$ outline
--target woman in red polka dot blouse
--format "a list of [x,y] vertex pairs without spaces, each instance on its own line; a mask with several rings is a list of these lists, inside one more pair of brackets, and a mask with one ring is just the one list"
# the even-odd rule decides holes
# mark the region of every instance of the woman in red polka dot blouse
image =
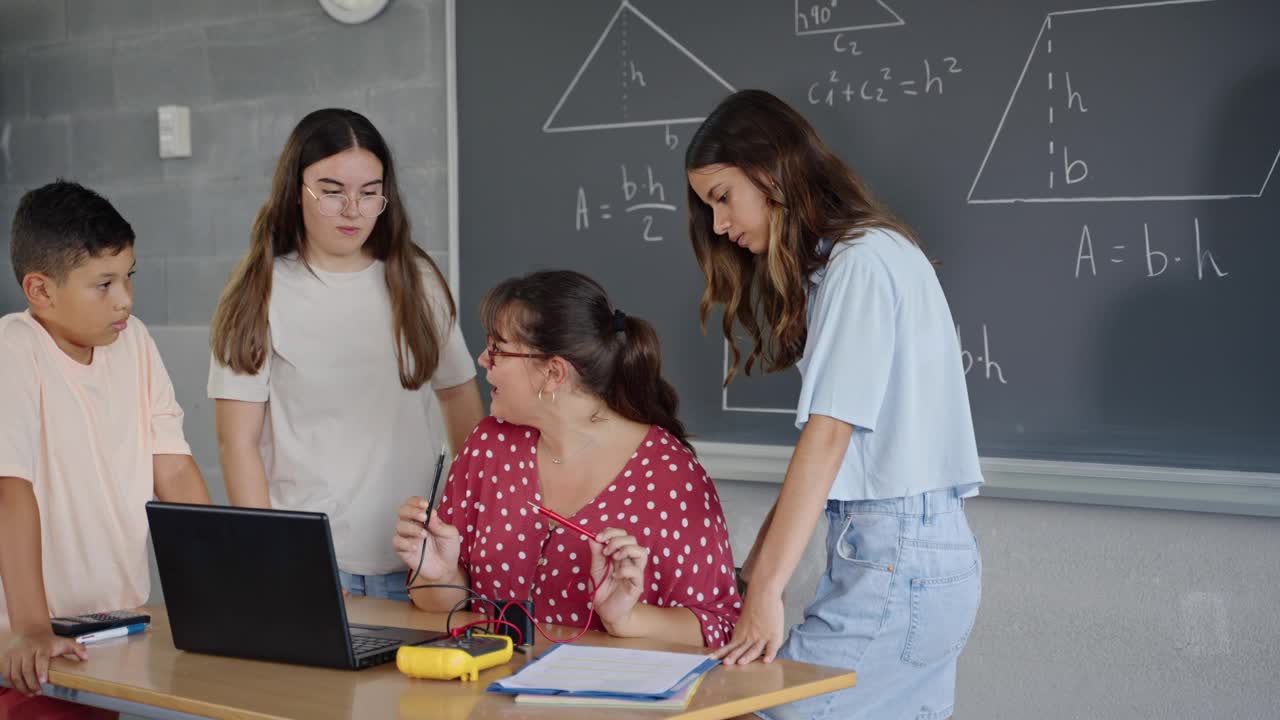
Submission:
[[[724,513],[713,484],[688,447],[683,426],[676,417],[676,391],[661,377],[660,344],[651,324],[613,309],[601,286],[583,275],[567,271],[547,271],[505,281],[488,293],[481,310],[488,341],[479,361],[491,386],[491,416],[479,423],[455,459],[439,506],[424,529],[426,500],[413,497],[401,505],[395,547],[412,571],[426,542],[425,558],[416,584],[463,585],[497,601],[533,599],[538,622],[582,627],[585,623],[618,636],[647,637],[720,648],[730,637],[741,607]],[[430,611],[447,611],[466,596],[461,589],[425,588],[411,592],[413,603]],[[539,503],[597,535],[592,540],[536,511],[529,503]],[[593,603],[591,577],[598,584]]]

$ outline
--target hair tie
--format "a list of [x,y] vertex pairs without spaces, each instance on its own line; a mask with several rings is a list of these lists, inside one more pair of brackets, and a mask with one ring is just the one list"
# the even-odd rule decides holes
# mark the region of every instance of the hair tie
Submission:
[[619,309],[616,309],[613,314],[613,332],[625,332],[626,328],[626,314]]

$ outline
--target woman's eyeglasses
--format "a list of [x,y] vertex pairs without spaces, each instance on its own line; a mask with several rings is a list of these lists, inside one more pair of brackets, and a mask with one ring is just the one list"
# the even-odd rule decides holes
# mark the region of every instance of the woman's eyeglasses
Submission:
[[539,353],[522,353],[503,351],[497,348],[496,341],[491,339],[488,344],[487,351],[489,355],[491,366],[496,366],[496,357],[526,358],[533,359],[549,359],[551,355]]
[[[346,212],[351,202],[351,198],[344,194],[338,193],[327,193],[318,195],[304,184],[303,186],[316,202],[318,211],[321,215],[330,217],[342,215]],[[387,197],[380,195],[363,195],[356,202],[356,206],[360,215],[370,218],[377,217],[386,209],[388,202]]]

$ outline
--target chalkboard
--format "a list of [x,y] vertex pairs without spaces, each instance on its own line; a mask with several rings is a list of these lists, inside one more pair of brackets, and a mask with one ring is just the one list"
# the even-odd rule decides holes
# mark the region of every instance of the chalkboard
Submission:
[[798,372],[743,378],[722,389],[727,352],[714,317],[705,336],[696,317],[702,282],[688,242],[683,152],[696,123],[730,90],[757,87],[776,93],[806,115],[825,139],[923,239],[950,300],[967,375],[980,452],[985,456],[1280,472],[1280,291],[1273,277],[1280,264],[1280,42],[1280,4],[1270,0],[1215,0],[1113,4],[1096,1],[784,0],[468,0],[456,4],[459,231],[463,328],[475,346],[481,336],[475,312],[484,291],[505,277],[538,268],[571,267],[601,280],[622,309],[655,322],[663,340],[667,374],[680,391],[683,419],[704,440],[758,444],[793,444]]

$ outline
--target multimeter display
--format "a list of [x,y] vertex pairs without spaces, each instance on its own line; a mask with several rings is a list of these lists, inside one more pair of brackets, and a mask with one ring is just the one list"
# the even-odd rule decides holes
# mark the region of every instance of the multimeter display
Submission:
[[421,644],[416,647],[433,648],[459,649],[474,657],[478,657],[493,652],[499,652],[511,646],[506,637],[499,637],[477,634],[468,639],[463,636],[455,639],[447,638],[441,638],[431,642]]

